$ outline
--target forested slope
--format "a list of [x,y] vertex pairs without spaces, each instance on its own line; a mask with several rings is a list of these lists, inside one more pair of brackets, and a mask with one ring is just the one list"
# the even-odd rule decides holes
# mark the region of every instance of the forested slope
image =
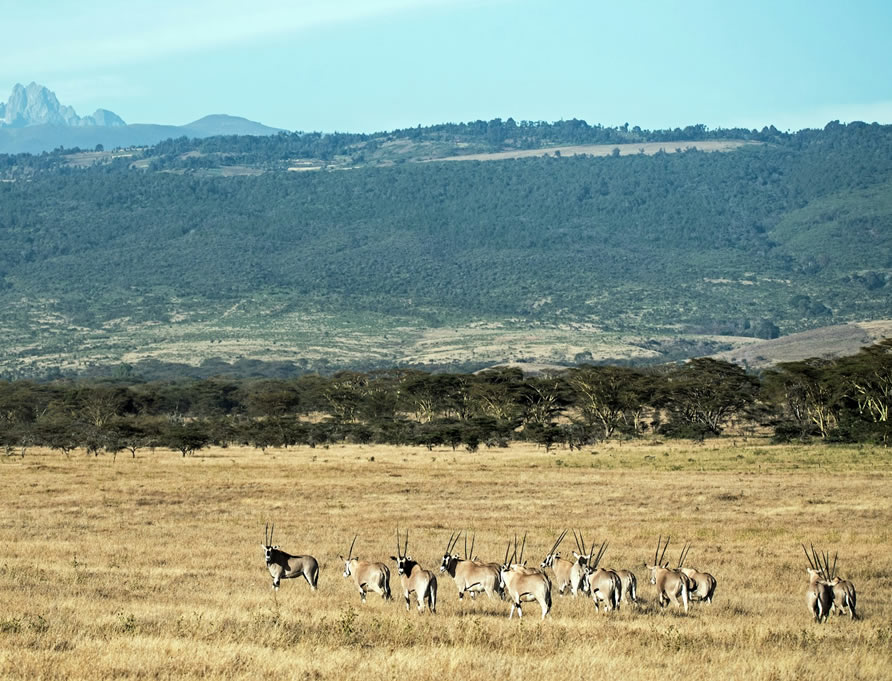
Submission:
[[[324,311],[337,329],[339,319],[362,314],[382,315],[400,325],[436,326],[479,320],[519,319],[532,323],[590,322],[605,330],[630,333],[725,334],[769,337],[831,323],[885,317],[892,308],[892,126],[831,124],[824,131],[805,131],[725,153],[691,151],[598,158],[581,156],[456,163],[409,163],[301,173],[274,170],[272,160],[284,138],[250,139],[260,174],[220,178],[187,166],[190,152],[163,146],[139,152],[153,163],[141,171],[132,156],[81,170],[40,157],[5,157],[0,164],[10,181],[0,183],[0,282],[4,321],[21,332],[5,339],[12,346],[56,342],[64,355],[66,329],[100,330],[112,320],[127,319],[129,325],[167,325],[270,299],[242,332],[302,310]],[[204,169],[233,159],[205,157]],[[179,145],[221,145],[223,138]]]

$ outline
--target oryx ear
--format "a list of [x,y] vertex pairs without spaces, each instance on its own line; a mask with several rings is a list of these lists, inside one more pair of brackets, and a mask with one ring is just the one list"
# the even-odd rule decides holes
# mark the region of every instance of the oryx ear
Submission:
[[399,562],[397,558],[392,555],[391,554],[390,559],[396,562]]
[[574,551],[572,551],[572,552],[574,556],[577,560],[581,558],[583,556]]
[[407,555],[405,557],[406,560],[411,561],[411,556]]
[[278,549],[279,547],[280,546],[276,545],[272,547],[274,549]]
[[669,567],[669,561],[666,561],[662,566],[662,567],[667,568]]

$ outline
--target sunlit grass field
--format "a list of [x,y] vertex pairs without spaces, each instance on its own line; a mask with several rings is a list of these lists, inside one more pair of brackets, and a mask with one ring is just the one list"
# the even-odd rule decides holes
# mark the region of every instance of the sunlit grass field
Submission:
[[[646,442],[602,445],[575,452],[521,446],[470,453],[463,450],[357,446],[290,450],[210,449],[186,459],[166,450],[98,458],[32,449],[23,457],[0,460],[0,679],[337,679],[353,676],[376,679],[514,679],[575,678],[640,679],[889,679],[892,656],[892,454],[881,447],[776,446],[752,439],[703,444]],[[604,564],[635,569],[641,602],[607,615],[596,613],[590,599],[554,596],[553,612],[541,623],[537,605],[528,603],[523,621],[508,620],[509,603],[484,599],[459,601],[452,578],[440,574],[437,615],[406,612],[395,569],[392,603],[371,594],[364,605],[338,559],[357,534],[355,555],[390,562],[397,528],[409,530],[409,554],[436,570],[451,532],[462,527],[477,533],[474,553],[487,560],[502,560],[508,539],[529,532],[525,557],[538,564],[559,533],[566,527],[578,528],[588,540],[610,541]],[[674,562],[684,541],[693,542],[687,563],[715,574],[718,584],[714,605],[694,604],[689,615],[658,607],[643,564],[652,559],[658,536],[672,536],[668,554]],[[861,621],[834,616],[823,626],[812,622],[805,606],[805,562],[800,541],[839,554],[839,573],[856,583]],[[314,594],[303,580],[286,580],[275,594],[260,550],[266,521],[275,522],[275,543],[287,552],[315,554],[321,564],[320,589]],[[561,547],[565,555],[575,548],[571,534]]]

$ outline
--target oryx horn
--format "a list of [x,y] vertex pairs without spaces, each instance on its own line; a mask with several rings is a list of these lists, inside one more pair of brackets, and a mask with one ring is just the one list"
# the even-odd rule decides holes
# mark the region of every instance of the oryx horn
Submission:
[[574,529],[574,539],[576,540],[577,548],[579,551],[580,555],[587,555],[584,538],[580,530],[578,537]]
[[593,561],[592,568],[597,568],[606,551],[608,544],[606,540],[605,540],[599,549],[597,556]]
[[815,570],[817,570],[817,568],[811,557],[808,552],[807,548],[802,543],[801,545],[805,554],[810,567]]
[[667,537],[666,545],[662,547],[662,553],[660,553],[661,546],[661,535],[658,539],[658,545],[657,550],[655,554],[655,566],[661,566],[663,558],[665,557],[665,553],[670,541],[671,537]]
[[679,561],[677,569],[681,569],[683,566],[685,560],[690,548],[690,543],[686,542],[679,557]]
[[352,551],[354,547],[356,539],[359,535],[355,535],[351,544],[350,548],[348,552],[347,560],[349,560],[353,558],[352,553]]
[[[552,555],[556,552],[560,544],[563,540],[568,530],[566,528],[559,536],[552,548],[549,554]],[[575,537],[575,530],[574,535]]]

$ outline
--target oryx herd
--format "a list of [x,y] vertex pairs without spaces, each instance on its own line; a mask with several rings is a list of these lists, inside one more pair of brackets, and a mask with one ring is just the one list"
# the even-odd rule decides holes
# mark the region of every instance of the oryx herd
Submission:
[[[526,541],[525,534],[519,548],[516,536],[509,541],[502,562],[484,562],[474,555],[475,535],[468,550],[468,534],[464,532],[464,556],[454,552],[463,531],[451,533],[439,567],[439,574],[448,574],[454,581],[461,602],[468,593],[473,600],[479,594],[510,601],[509,620],[516,612],[521,618],[523,603],[538,603],[543,620],[552,608],[552,586],[556,585],[559,596],[584,594],[592,599],[595,610],[607,613],[619,609],[621,603],[638,604],[637,579],[633,570],[601,567],[608,545],[605,540],[595,551],[595,541],[587,547],[583,535],[573,530],[577,550],[571,552],[574,559],[562,558],[558,549],[570,530],[564,530],[557,538],[538,567],[528,567],[523,558]],[[682,547],[676,567],[672,568],[665,556],[671,539],[660,536],[652,564],[643,564],[650,572],[650,582],[655,588],[660,607],[672,604],[687,613],[692,602],[712,603],[718,581],[709,572],[683,566],[691,547],[688,542]],[[836,575],[837,555],[831,567],[829,553],[819,554],[812,545],[811,554],[803,545],[808,561],[807,605],[815,620],[823,623],[833,609],[857,619],[855,586]],[[397,529],[395,555],[390,556],[397,569],[406,609],[410,611],[413,593],[418,612],[436,613],[438,594],[437,574],[421,565],[408,554],[408,530],[402,543]],[[272,544],[273,527],[267,526],[263,547],[267,567],[277,591],[282,578],[304,577],[314,592],[318,586],[319,564],[311,555],[289,555]],[[377,593],[385,600],[391,600],[390,569],[384,562],[361,560],[352,554],[358,536],[354,536],[346,556],[338,556],[344,565],[343,578],[351,578],[364,603],[369,592]]]

